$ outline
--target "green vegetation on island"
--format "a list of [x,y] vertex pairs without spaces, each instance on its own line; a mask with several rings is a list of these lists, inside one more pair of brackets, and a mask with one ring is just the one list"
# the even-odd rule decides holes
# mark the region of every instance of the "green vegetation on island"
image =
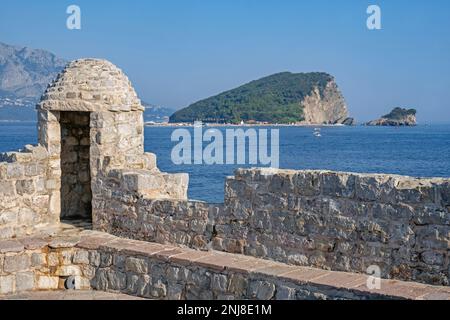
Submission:
[[381,117],[385,119],[396,120],[401,120],[409,116],[415,116],[417,112],[416,109],[406,109],[398,107],[395,108],[388,114]]
[[176,112],[170,118],[171,123],[200,121],[218,123],[236,123],[252,121],[274,123],[290,123],[303,121],[304,117],[302,101],[317,88],[322,98],[328,82],[335,81],[331,75],[324,73],[297,73],[283,72],[259,79],[212,97],[202,100]]

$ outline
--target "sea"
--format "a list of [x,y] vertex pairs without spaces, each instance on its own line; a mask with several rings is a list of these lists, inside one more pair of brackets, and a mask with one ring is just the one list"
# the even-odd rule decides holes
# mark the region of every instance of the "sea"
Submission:
[[[366,173],[387,173],[421,177],[450,177],[450,125],[420,125],[415,127],[406,127],[326,126],[320,128],[320,137],[315,134],[318,130],[312,127],[287,126],[267,127],[263,129],[279,129],[279,167],[289,169],[319,169]],[[235,169],[243,167],[255,167],[255,165],[238,165],[174,164],[171,158],[172,149],[179,143],[170,139],[175,127],[149,126],[145,128],[145,151],[155,153],[158,159],[158,167],[163,171],[172,173],[181,172],[189,173],[189,199],[218,203],[223,202],[225,178],[232,175]],[[37,144],[37,134],[36,123],[29,122],[0,123],[0,152],[12,151],[22,148],[25,144]],[[216,127],[225,134],[227,127]],[[193,128],[187,128],[192,134]]]

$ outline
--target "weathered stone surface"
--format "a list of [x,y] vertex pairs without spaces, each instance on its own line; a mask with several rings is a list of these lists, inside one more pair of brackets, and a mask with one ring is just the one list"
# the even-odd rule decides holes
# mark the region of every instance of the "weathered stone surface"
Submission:
[[16,182],[16,191],[18,195],[33,194],[35,190],[33,180],[20,180]]
[[74,255],[73,259],[73,263],[78,264],[89,264],[90,260],[89,259],[89,252],[84,250],[78,250]]
[[254,281],[250,283],[250,293],[249,293],[251,297],[256,298],[260,300],[268,300],[272,299],[275,293],[275,285],[272,283],[265,281]]
[[24,245],[18,241],[14,240],[4,240],[0,241],[0,254],[4,253],[13,252],[20,252],[24,250]]
[[49,242],[49,247],[52,248],[56,249],[59,248],[70,248],[74,247],[80,242],[81,238],[79,237],[58,237]]
[[3,268],[5,272],[11,272],[24,271],[28,270],[31,264],[30,257],[29,255],[25,254],[21,253],[23,254],[18,254],[11,256],[6,256],[4,259],[4,266]]
[[148,271],[148,264],[146,260],[144,259],[135,258],[129,257],[131,258],[127,258],[125,263],[125,267],[127,271],[131,271],[140,274],[146,274]]
[[278,288],[277,286],[276,296],[276,300],[291,300],[295,299],[296,290],[293,288],[285,286],[279,286]]
[[59,277],[43,276],[38,276],[37,283],[37,288],[43,290],[54,290],[58,289],[59,283]]
[[18,273],[16,276],[16,291],[19,292],[27,291],[31,290],[35,288],[35,278],[33,273],[31,272],[24,272],[22,273]]
[[39,267],[43,266],[46,262],[46,255],[42,253],[35,252],[31,254],[31,266],[34,267]]
[[11,275],[7,275],[9,276],[0,276],[0,294],[9,294],[14,292],[15,291],[14,280],[15,282],[15,277]]

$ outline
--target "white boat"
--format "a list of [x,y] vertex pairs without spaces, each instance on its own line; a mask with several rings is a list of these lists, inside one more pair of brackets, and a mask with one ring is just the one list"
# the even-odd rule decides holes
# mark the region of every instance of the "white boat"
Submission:
[[323,136],[321,134],[320,128],[314,128],[313,134],[315,137],[319,137]]

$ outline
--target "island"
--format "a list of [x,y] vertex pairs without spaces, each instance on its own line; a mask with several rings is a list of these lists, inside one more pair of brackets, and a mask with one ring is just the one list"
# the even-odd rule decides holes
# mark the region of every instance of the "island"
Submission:
[[195,121],[210,123],[241,124],[239,123],[259,124],[263,123],[268,124],[354,124],[354,120],[349,118],[346,103],[333,77],[326,73],[317,72],[309,73],[299,73],[281,72],[253,81],[236,88],[197,102],[174,113],[170,118],[170,123],[191,123]]
[[389,114],[383,116],[379,119],[371,121],[365,124],[368,126],[417,126],[416,117],[417,110],[413,109],[408,109],[397,107],[392,110]]

